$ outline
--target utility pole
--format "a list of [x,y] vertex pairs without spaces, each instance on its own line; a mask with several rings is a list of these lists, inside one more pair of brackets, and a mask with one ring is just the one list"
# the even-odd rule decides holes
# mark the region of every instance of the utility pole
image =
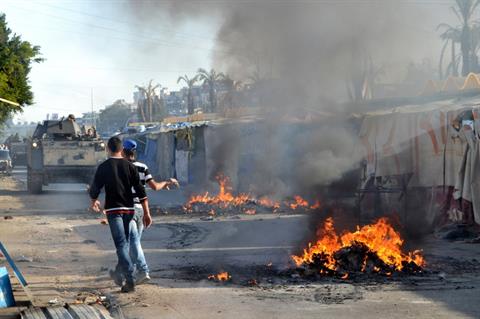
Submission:
[[96,127],[96,123],[94,111],[93,100],[93,88],[91,88],[91,123],[92,127]]

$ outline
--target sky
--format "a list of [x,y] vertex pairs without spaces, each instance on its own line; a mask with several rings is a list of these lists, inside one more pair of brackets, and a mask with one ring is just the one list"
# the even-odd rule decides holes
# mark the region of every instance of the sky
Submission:
[[217,25],[211,20],[198,20],[192,19],[180,25],[174,25],[167,19],[159,18],[157,29],[140,30],[132,26],[139,21],[128,21],[126,15],[119,15],[110,1],[42,1],[0,0],[0,12],[5,13],[9,27],[23,39],[41,47],[41,52],[46,61],[39,64],[34,64],[30,76],[31,85],[33,89],[35,104],[27,107],[23,113],[15,116],[14,121],[39,121],[45,119],[47,113],[72,114],[78,115],[92,110],[92,99],[94,110],[98,110],[121,98],[131,103],[136,85],[145,85],[151,80],[171,90],[178,89],[177,77],[184,74],[193,75],[199,67],[210,68],[211,57]]
[[[151,80],[171,90],[179,89],[176,79],[182,74],[194,75],[199,67],[208,69],[214,64],[212,60],[215,52],[215,39],[222,22],[222,17],[202,14],[190,15],[180,23],[163,11],[153,15],[157,21],[142,24],[142,17],[134,14],[125,14],[125,10],[134,10],[135,6],[126,6],[127,0],[0,0],[0,12],[5,13],[10,28],[25,40],[40,46],[45,62],[34,65],[29,78],[34,94],[35,105],[26,107],[24,112],[15,116],[14,121],[42,121],[48,113],[58,113],[62,116],[71,113],[78,116],[93,109],[98,111],[119,98],[131,103],[136,85],[145,85]],[[436,63],[441,45],[436,27],[441,22],[456,23],[449,9],[451,0],[396,0],[412,4],[412,10],[424,10],[419,12],[426,12],[425,25],[406,32],[421,33],[426,45],[420,51],[417,62],[427,57]]]

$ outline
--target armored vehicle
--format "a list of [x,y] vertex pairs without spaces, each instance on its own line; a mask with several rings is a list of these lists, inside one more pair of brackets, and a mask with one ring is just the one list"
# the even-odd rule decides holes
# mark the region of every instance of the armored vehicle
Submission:
[[18,133],[10,135],[7,139],[6,138],[5,144],[8,148],[10,151],[10,156],[12,161],[12,165],[13,167],[21,165],[26,165],[26,139],[21,139]]
[[12,159],[12,166],[21,166],[26,165],[26,145],[28,145],[24,142],[12,142],[8,144],[10,150],[10,154]]
[[8,149],[4,147],[0,147],[0,173],[10,175],[12,172],[12,165],[9,151]]
[[38,125],[27,145],[27,186],[30,193],[41,193],[43,185],[47,185],[50,183],[90,183],[93,177],[97,165],[106,158],[106,151],[105,142],[98,137],[94,128],[86,130],[85,127],[81,128],[76,122],[74,116],[70,116],[66,119],[58,120],[48,120]]

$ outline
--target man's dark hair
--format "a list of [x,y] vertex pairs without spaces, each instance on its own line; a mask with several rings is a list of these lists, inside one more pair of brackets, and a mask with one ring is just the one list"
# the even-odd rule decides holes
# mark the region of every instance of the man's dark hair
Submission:
[[108,149],[113,153],[115,153],[119,152],[122,148],[122,143],[121,139],[115,136],[109,139],[107,145],[108,145]]

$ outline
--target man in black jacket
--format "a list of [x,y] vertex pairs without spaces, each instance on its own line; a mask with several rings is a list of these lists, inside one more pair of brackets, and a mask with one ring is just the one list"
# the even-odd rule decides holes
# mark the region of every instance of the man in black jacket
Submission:
[[[98,167],[92,184],[89,192],[91,199],[91,207],[94,211],[101,212],[100,204],[98,197],[102,188],[105,188],[105,203],[104,208],[115,245],[118,259],[118,263],[126,281],[121,290],[123,292],[130,292],[135,290],[134,270],[134,266],[129,254],[129,225],[133,218],[134,214],[134,197],[138,196],[144,212],[143,221],[146,228],[150,226],[152,222],[145,189],[140,180],[136,167],[122,157],[122,141],[117,137],[111,137],[107,143],[110,157]],[[134,196],[132,189],[136,192]]]

